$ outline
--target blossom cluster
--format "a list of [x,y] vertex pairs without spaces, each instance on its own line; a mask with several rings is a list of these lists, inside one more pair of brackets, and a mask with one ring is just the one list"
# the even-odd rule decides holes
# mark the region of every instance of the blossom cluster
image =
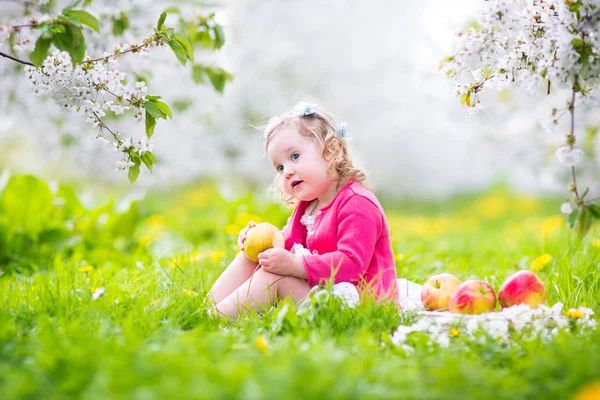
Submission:
[[114,115],[119,115],[133,108],[135,121],[142,121],[144,114],[143,104],[146,100],[147,85],[143,82],[136,82],[134,87],[130,87],[125,81],[126,73],[119,71],[117,59],[120,54],[131,47],[122,44],[112,53],[105,53],[100,61],[86,62],[73,66],[71,58],[67,52],[56,50],[45,59],[41,67],[37,68],[30,66],[25,67],[29,84],[34,93],[39,96],[46,96],[53,99],[55,103],[64,109],[82,110],[86,117],[85,121],[99,128],[97,139],[102,142],[109,142],[102,133],[106,130],[111,134],[115,148],[123,154],[123,158],[116,163],[118,170],[124,170],[133,165],[129,153],[133,151],[137,152],[140,156],[153,148],[153,142],[146,137],[136,141],[132,138],[124,139],[115,131],[111,131],[102,120],[109,109]]
[[[554,87],[572,89],[582,92],[595,88],[600,82],[600,8],[596,0],[565,1],[561,0],[496,0],[484,2],[482,12],[473,27],[467,32],[457,34],[451,57],[447,58],[442,66],[446,73],[457,80],[456,96],[464,96],[470,89],[476,98],[468,103],[469,108],[476,108],[480,105],[476,95],[486,86],[494,84],[496,88],[522,87],[535,93],[545,79]],[[475,81],[466,85],[459,82],[466,74],[470,74]]]
[[583,307],[572,309],[563,314],[563,303],[557,303],[551,307],[540,305],[534,309],[525,304],[510,307],[496,313],[486,313],[478,315],[462,315],[447,313],[435,313],[421,312],[418,320],[411,325],[400,325],[390,337],[392,343],[408,352],[414,351],[411,341],[412,335],[418,334],[425,335],[429,345],[437,344],[441,347],[448,347],[454,338],[461,336],[467,337],[471,340],[479,340],[484,342],[490,337],[502,344],[510,346],[520,341],[530,341],[538,338],[547,342],[553,340],[560,331],[571,331],[576,330],[582,334],[596,329],[597,321],[591,317],[594,313],[591,309]]

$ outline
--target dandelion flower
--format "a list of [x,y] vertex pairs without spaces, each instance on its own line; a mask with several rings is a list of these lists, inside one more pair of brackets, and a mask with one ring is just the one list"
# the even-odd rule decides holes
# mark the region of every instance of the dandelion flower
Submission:
[[394,258],[396,260],[394,261],[399,261],[399,262],[403,261],[408,257],[404,254],[396,254]]
[[269,346],[267,341],[266,340],[263,335],[259,335],[256,339],[256,346],[263,354],[267,354]]
[[567,313],[567,316],[570,318],[575,319],[579,319],[583,317],[584,315],[584,313],[582,311],[574,309],[570,309]]
[[596,381],[589,383],[579,390],[573,398],[575,400],[596,400],[600,398],[600,381]]
[[183,293],[189,296],[192,296],[197,294],[197,292],[192,290],[187,289],[183,289]]
[[94,269],[92,265],[87,264],[77,269],[81,272],[89,272],[93,270]]
[[531,266],[531,270],[536,273],[553,260],[552,256],[548,254],[543,254],[543,255],[536,258],[533,262]]
[[449,332],[449,336],[452,337],[456,337],[460,335],[460,331],[457,329],[450,329]]
[[600,248],[600,239],[596,239],[592,240],[592,247],[599,248]]

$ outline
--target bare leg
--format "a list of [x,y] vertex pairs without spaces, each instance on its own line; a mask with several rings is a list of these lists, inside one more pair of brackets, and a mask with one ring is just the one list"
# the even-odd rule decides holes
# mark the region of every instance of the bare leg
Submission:
[[253,262],[246,257],[244,253],[240,251],[234,259],[226,269],[219,277],[210,290],[208,294],[208,300],[217,304],[233,292],[241,285],[249,279],[254,272],[258,264]]
[[306,280],[291,276],[282,276],[259,269],[256,273],[236,290],[216,305],[216,311],[220,314],[235,319],[249,310],[260,311],[271,305],[278,299],[282,299],[289,296],[293,298],[296,302],[303,300],[311,289]]

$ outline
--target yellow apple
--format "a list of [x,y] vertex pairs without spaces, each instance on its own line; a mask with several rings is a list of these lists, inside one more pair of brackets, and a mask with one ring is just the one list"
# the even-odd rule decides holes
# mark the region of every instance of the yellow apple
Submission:
[[264,221],[249,229],[246,235],[243,247],[247,258],[254,262],[258,262],[258,254],[269,248],[283,248],[285,243],[283,235],[275,226]]
[[448,311],[448,303],[451,296],[460,284],[460,282],[454,275],[447,273],[442,273],[431,276],[423,285],[421,296],[422,302],[426,310],[433,311]]

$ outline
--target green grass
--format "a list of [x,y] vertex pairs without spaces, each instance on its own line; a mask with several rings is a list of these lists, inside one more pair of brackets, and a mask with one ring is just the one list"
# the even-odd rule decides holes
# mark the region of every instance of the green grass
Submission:
[[[0,277],[0,399],[128,399],[199,398],[216,399],[315,398],[516,399],[569,399],[586,384],[600,379],[600,331],[587,336],[563,332],[550,344],[537,340],[506,347],[495,341],[476,342],[459,335],[447,349],[422,344],[409,355],[388,340],[399,324],[409,322],[392,308],[369,304],[341,311],[335,298],[320,305],[314,320],[295,315],[295,307],[287,301],[262,316],[252,315],[233,323],[208,316],[202,298],[235,253],[235,231],[249,219],[258,217],[282,226],[290,211],[247,194],[235,200],[224,200],[212,186],[189,187],[167,197],[156,193],[135,204],[136,213],[131,230],[110,229],[110,237],[97,222],[90,237],[89,220],[80,233],[82,237],[101,238],[105,247],[95,247],[92,239],[62,250],[33,268],[13,269]],[[436,203],[384,201],[397,261],[398,275],[421,283],[430,275],[446,270],[462,280],[473,278],[488,280],[496,290],[507,276],[521,268],[530,268],[537,257],[548,253],[553,259],[537,271],[549,290],[549,304],[563,302],[566,308],[584,306],[600,313],[600,231],[596,229],[580,242],[557,215],[560,200],[524,198],[494,187],[485,193],[463,196]],[[104,287],[105,295],[93,301],[92,292]],[[278,321],[278,313],[284,305],[289,308],[284,320]],[[108,211],[111,219],[126,222],[113,211]]]

